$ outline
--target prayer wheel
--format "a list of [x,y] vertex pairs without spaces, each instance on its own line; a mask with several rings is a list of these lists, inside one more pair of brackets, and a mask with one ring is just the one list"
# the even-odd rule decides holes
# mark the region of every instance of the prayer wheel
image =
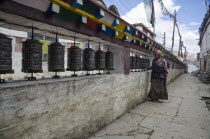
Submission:
[[108,70],[107,74],[110,74],[110,72],[108,71],[113,70],[114,70],[114,55],[110,50],[109,52],[109,48],[108,46],[108,50],[105,54],[105,66],[106,70]]
[[139,57],[139,70],[142,69],[142,58]]
[[74,73],[72,76],[74,76],[74,77],[78,75],[76,74],[75,73],[76,71],[80,71],[82,66],[81,67],[82,60],[81,62],[82,50],[78,47],[76,45],[75,39],[76,39],[74,36],[74,46],[73,46],[69,48],[68,49],[68,57],[67,55],[68,59],[67,66],[67,71],[73,71]]
[[56,75],[52,77],[54,78],[59,78],[59,76],[57,76],[57,72],[63,72],[65,71],[64,66],[64,50],[65,46],[64,46],[60,43],[56,41],[57,42],[55,42],[50,45],[49,44],[48,55],[49,53],[48,58],[48,71],[51,72],[55,72],[56,74]]
[[145,68],[144,66],[145,70],[148,70],[146,69],[149,65],[149,63],[148,59],[145,58]]
[[150,61],[151,60],[147,59],[147,67],[151,66],[150,65]]
[[145,59],[145,69],[146,71],[148,66],[149,68],[149,59]]
[[143,66],[142,67],[144,71],[146,67],[146,59],[144,58],[142,60]]
[[144,62],[143,64],[143,58],[140,58],[140,69],[143,69],[144,64],[143,66]]
[[135,56],[131,56],[132,61],[131,59],[132,63],[132,65],[131,69],[136,69],[136,57]]
[[33,39],[33,27],[32,30],[32,39],[29,39],[24,42],[23,41],[22,56],[22,72],[27,73],[31,73],[31,77],[28,77],[28,80],[36,80],[36,77],[33,77],[33,73],[41,73],[43,72],[42,67],[42,44],[37,40]]
[[[83,51],[83,63],[84,61],[83,66],[83,70],[88,71],[86,72],[90,71],[93,71],[95,68],[95,51],[93,49],[89,48],[89,44],[88,43],[88,48],[85,48]],[[86,75],[90,75],[88,72]]]
[[99,72],[98,74],[100,75],[100,73],[101,75],[100,70],[104,70],[105,68],[105,51],[104,53],[101,49],[100,51],[100,47],[99,45],[99,50],[96,51],[95,56],[96,54],[95,58],[96,62],[95,69],[100,71]]
[[139,55],[136,55],[136,69],[140,69],[140,59]]
[[169,70],[170,67],[170,63],[167,63],[167,67]]
[[132,71],[132,57],[130,55],[130,68]]
[[75,46],[73,46],[69,48],[68,49],[68,58],[67,67],[68,65],[67,71],[73,71],[74,73],[74,75],[71,76],[77,76],[75,73],[76,71],[80,71],[81,69],[81,60],[82,50],[78,47],[74,45]]
[[[12,39],[9,38],[5,35],[0,33],[0,74],[14,73],[14,70],[12,68],[12,47],[11,42],[12,44]],[[5,82],[5,80],[0,78],[0,83],[3,82]]]

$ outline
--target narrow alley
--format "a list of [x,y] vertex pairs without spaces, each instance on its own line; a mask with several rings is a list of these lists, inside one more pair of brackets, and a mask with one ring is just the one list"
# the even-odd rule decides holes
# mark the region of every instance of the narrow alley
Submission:
[[187,0],[71,0],[0,0],[0,139],[210,139],[210,34],[210,0],[193,1]]
[[129,112],[120,118],[116,120],[102,130],[97,133],[89,139],[174,139],[210,139],[210,114],[207,107],[203,97],[206,98],[210,97],[210,86],[201,82],[196,78],[188,74],[184,74],[179,76],[177,80],[168,85],[169,99],[168,101],[162,101],[158,103],[151,102],[147,101],[134,109],[129,111]]

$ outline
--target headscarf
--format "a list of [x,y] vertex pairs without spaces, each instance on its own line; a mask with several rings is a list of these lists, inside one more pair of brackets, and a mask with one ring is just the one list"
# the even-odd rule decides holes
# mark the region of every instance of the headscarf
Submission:
[[161,56],[163,55],[161,51],[159,50],[154,50],[154,54],[157,54]]

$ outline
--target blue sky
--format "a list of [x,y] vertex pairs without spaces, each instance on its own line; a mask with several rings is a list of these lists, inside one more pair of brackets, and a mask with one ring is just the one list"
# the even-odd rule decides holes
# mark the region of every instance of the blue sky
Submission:
[[[205,0],[173,0],[176,5],[180,5],[181,7],[177,13],[177,19],[179,23],[183,24],[187,24],[190,26],[187,27],[194,29],[194,30],[198,30],[199,27],[206,12],[206,8],[205,3],[204,5]],[[117,6],[121,16],[125,15],[128,12],[135,7],[140,3],[144,1],[142,0],[104,0],[104,1],[107,6],[108,7],[113,4],[114,4]],[[189,25],[191,22],[200,23],[197,25]]]
[[[171,13],[176,9],[178,10],[177,15],[177,19],[181,33],[183,38],[184,44],[189,52],[190,53],[196,53],[200,51],[198,44],[197,46],[198,40],[197,40],[199,37],[198,30],[207,10],[205,4],[205,0],[163,0],[163,2],[165,6]],[[147,27],[151,27],[151,26],[148,22],[146,16],[143,3],[143,0],[104,0],[104,1],[108,8],[110,5],[115,4],[117,7],[119,11],[122,18],[130,23],[135,23],[139,22],[144,23]],[[157,0],[153,0],[155,1],[156,23],[156,32],[157,36],[156,40],[161,43],[163,37],[163,33],[166,32],[166,43],[168,48],[172,47],[171,46],[171,43],[173,23],[172,19],[169,18],[162,15],[160,5]],[[179,43],[179,39],[178,34],[176,29],[175,38],[175,45],[174,50],[178,50]]]
[[[177,14],[178,14],[177,17],[178,22],[182,24],[188,24],[192,22],[194,22],[201,23],[207,10],[206,9],[206,5],[204,4],[204,0],[176,0],[175,2],[176,4],[181,5],[181,7]],[[195,29],[198,29],[200,25],[200,24],[196,26],[188,26],[191,27]]]

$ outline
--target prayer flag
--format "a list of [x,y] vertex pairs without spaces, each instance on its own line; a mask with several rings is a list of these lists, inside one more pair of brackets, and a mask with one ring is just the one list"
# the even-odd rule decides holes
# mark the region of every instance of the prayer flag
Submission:
[[155,16],[154,5],[153,0],[144,0],[144,6],[148,21],[152,24],[153,28],[155,24]]

